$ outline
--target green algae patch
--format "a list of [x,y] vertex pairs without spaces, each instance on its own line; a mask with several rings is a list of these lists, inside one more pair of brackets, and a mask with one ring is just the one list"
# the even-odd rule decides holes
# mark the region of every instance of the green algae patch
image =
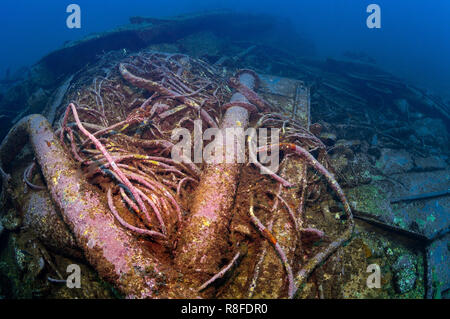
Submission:
[[391,212],[390,204],[385,193],[379,188],[373,185],[364,185],[347,190],[347,195],[349,202],[353,204],[352,206],[356,211],[368,214],[374,216],[383,216]]

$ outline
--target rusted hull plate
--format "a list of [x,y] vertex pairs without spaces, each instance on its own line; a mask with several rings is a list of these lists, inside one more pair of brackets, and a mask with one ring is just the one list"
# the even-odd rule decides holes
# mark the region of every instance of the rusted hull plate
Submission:
[[260,75],[261,84],[258,93],[271,104],[276,108],[276,111],[286,113],[296,117],[304,126],[305,128],[309,128],[310,122],[310,94],[309,89],[304,82],[288,78],[262,74]]

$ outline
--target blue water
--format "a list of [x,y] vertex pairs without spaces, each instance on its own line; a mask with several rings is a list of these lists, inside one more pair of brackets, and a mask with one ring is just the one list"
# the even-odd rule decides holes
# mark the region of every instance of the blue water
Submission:
[[[291,20],[298,32],[314,42],[319,56],[328,57],[336,57],[348,50],[366,53],[372,57],[385,69],[416,84],[444,96],[450,96],[450,1],[446,0],[427,1],[423,0],[309,0],[283,1],[261,0],[204,0],[200,1],[184,0],[154,0],[150,1],[128,0],[111,0],[107,1],[89,0],[56,1],[51,0],[2,0],[0,7],[0,39],[1,43],[0,58],[0,79],[9,68],[11,73],[22,66],[30,66],[44,55],[62,46],[65,41],[79,39],[90,33],[104,31],[127,23],[130,16],[143,16],[162,17],[203,10],[228,9],[244,12],[268,13]],[[82,29],[67,29],[65,22],[67,17],[66,6],[72,3],[80,5],[82,12]],[[376,2],[381,8],[381,29],[368,29],[366,25],[366,6]]]

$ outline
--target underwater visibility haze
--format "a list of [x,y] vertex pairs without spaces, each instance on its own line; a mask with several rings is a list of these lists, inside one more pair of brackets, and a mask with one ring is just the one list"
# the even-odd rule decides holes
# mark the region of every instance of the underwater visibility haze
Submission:
[[397,0],[241,1],[46,1],[4,0],[0,6],[0,141],[0,299],[115,299],[119,298],[220,299],[441,299],[450,297],[450,165],[449,133],[450,121],[450,1]]

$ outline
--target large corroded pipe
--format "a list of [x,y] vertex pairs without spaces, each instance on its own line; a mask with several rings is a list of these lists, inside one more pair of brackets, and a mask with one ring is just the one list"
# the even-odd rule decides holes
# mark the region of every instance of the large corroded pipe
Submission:
[[117,286],[127,297],[161,297],[165,294],[159,281],[167,275],[158,260],[143,248],[133,236],[117,225],[105,205],[91,185],[85,180],[75,164],[59,142],[47,120],[42,115],[30,115],[17,123],[8,134],[0,146],[0,164],[13,160],[15,156],[25,144],[29,141],[45,178],[51,198],[62,214],[65,222],[71,229],[79,246],[83,248],[85,256],[90,263],[98,272],[101,277]]
[[74,257],[81,258],[82,254],[78,246],[74,237],[62,219],[60,215],[56,210],[53,204],[49,193],[45,190],[39,191],[32,191],[23,203],[23,223],[24,229],[28,230],[36,236],[45,246],[63,254]]
[[[218,271],[224,258],[224,252],[229,251],[229,227],[241,167],[239,163],[223,163],[208,164],[203,170],[199,184],[196,189],[190,215],[181,232],[175,257],[175,264],[179,266],[184,273],[195,273],[200,280],[205,280]],[[250,104],[241,93],[236,93],[231,98],[230,105],[235,105],[227,109],[220,127],[223,136],[226,136],[226,128],[247,128],[249,120],[249,110],[237,104]],[[238,81],[253,90],[256,79],[252,72],[241,72]],[[239,145],[232,145],[237,149]],[[223,151],[228,152],[225,146]]]

